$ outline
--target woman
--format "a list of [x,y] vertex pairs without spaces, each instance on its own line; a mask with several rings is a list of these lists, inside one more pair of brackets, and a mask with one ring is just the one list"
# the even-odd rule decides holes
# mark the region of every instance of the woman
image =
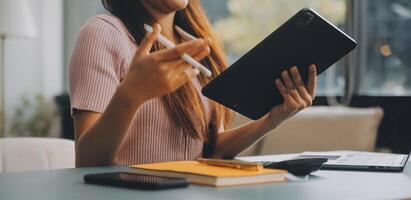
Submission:
[[[232,115],[229,110],[207,99],[198,91],[213,78],[207,78],[181,59],[182,53],[187,53],[208,67],[213,73],[214,78],[227,67],[223,52],[200,5],[199,0],[103,0],[104,7],[111,13],[93,17],[83,27],[78,37],[70,65],[70,93],[73,116],[75,124],[76,152],[76,167],[137,164],[178,160],[192,160],[202,156],[213,157],[234,156],[259,140],[268,132],[299,111],[311,105],[315,95],[316,79],[316,69],[313,64],[310,68],[309,82],[305,86],[296,67],[282,73],[282,80],[273,80],[273,86],[279,89],[284,98],[284,104],[275,107],[265,117],[234,129],[226,129]],[[178,45],[172,49],[165,49],[155,41],[160,32]],[[147,35],[143,28],[144,23],[154,25],[154,32]],[[203,39],[190,40],[186,33]],[[177,26],[186,32],[175,32]]]

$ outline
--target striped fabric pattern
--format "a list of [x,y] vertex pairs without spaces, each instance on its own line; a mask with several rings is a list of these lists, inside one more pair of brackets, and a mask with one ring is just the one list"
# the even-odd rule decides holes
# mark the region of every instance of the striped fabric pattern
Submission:
[[[119,85],[124,78],[137,47],[133,39],[121,21],[114,16],[108,14],[104,14],[93,17],[84,24],[78,36],[70,62],[69,76],[70,84],[70,90],[71,110],[75,109],[103,113]],[[191,138],[178,124],[173,123],[161,99],[157,98],[148,101],[143,104],[136,113],[136,117],[129,130],[124,141],[115,158],[113,165],[120,165],[141,164],[157,162],[183,160],[193,160],[202,155],[203,141]],[[208,116],[210,116],[210,106],[208,100],[203,96],[201,96]],[[193,80],[199,91],[201,86],[198,80]]]

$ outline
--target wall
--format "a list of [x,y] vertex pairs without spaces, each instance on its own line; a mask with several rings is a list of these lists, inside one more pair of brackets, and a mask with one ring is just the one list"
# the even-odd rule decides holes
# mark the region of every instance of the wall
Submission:
[[64,74],[63,79],[64,77],[64,89],[67,93],[68,89],[67,70],[68,64],[77,35],[81,27],[87,19],[99,13],[103,12],[103,8],[102,8],[100,0],[85,0],[87,1],[81,0],[64,0],[64,61],[65,67]]
[[30,2],[36,27],[38,34],[36,38],[30,39],[24,39],[8,38],[5,42],[4,56],[5,84],[5,103],[6,129],[8,128],[16,107],[20,101],[21,96],[25,94],[32,94],[39,93],[43,95],[51,102],[53,97],[61,93],[63,88],[63,50],[62,25],[63,19],[62,0],[31,0]]

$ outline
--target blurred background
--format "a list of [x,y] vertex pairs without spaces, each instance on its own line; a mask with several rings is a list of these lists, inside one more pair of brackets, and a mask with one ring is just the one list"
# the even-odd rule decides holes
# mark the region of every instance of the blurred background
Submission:
[[[303,7],[311,7],[334,24],[346,32],[359,42],[359,46],[351,55],[320,76],[318,97],[315,102],[318,107],[306,111],[279,129],[272,139],[268,138],[249,150],[249,154],[259,154],[289,152],[305,150],[326,150],[339,148],[361,150],[373,150],[406,153],[411,149],[411,133],[408,126],[411,118],[411,0],[237,0],[201,0],[203,5],[217,33],[224,43],[231,64]],[[78,32],[82,24],[91,16],[105,12],[99,0],[0,0],[0,33],[2,45],[0,52],[2,56],[1,72],[2,126],[2,137],[52,137],[73,139],[73,127],[69,108],[67,72],[68,62]],[[238,115],[234,125],[248,121]],[[329,125],[321,130],[315,128],[319,123]],[[291,143],[301,137],[307,143]],[[308,138],[316,138],[308,144]],[[347,146],[337,146],[343,142]],[[270,150],[269,146],[278,146]],[[282,146],[275,141],[286,145]]]

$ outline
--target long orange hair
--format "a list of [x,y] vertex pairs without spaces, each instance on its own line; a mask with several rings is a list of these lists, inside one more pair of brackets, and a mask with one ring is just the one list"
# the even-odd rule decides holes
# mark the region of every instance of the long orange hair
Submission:
[[[205,140],[205,146],[203,152],[204,156],[210,156],[213,152],[218,130],[222,126],[226,129],[232,118],[232,113],[226,108],[210,100],[210,105],[212,112],[211,119],[208,121],[204,106],[197,89],[192,82],[188,82],[176,91],[162,97],[169,114],[176,124],[180,125],[185,132],[194,138]],[[199,80],[202,86],[205,86],[209,81],[217,76],[227,67],[227,63],[224,51],[220,41],[213,32],[211,25],[199,1],[200,0],[190,0],[186,8],[177,12],[175,18],[174,23],[193,35],[199,38],[203,38],[210,37],[213,42],[210,47],[211,51],[210,55],[201,62],[212,71],[214,77],[210,78],[203,75],[199,75]],[[144,23],[153,24],[155,21],[139,0],[103,0],[103,4],[106,9],[114,15],[120,18],[133,36],[136,42],[140,43],[144,37],[145,33],[143,26]],[[162,49],[161,45],[157,44],[153,47],[153,51]]]

